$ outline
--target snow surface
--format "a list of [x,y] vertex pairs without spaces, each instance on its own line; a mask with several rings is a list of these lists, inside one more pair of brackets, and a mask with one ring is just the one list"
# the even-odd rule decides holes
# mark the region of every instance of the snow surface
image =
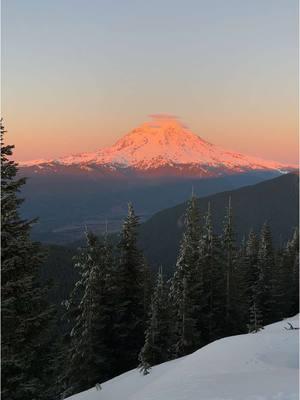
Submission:
[[152,115],[152,121],[144,123],[120,139],[113,146],[91,153],[82,153],[65,157],[55,160],[35,160],[19,164],[24,167],[35,166],[45,164],[58,164],[67,166],[74,165],[85,165],[89,164],[98,165],[111,165],[119,167],[128,167],[142,170],[153,169],[165,166],[171,166],[175,164],[190,165],[202,165],[206,167],[220,168],[225,167],[231,169],[238,170],[251,169],[249,170],[266,169],[284,170],[289,167],[281,163],[251,157],[225,150],[202,139],[190,130],[175,117],[163,115]]
[[299,344],[299,330],[286,330],[287,322],[291,322],[295,327],[299,327],[299,315],[268,326],[260,332],[229,337],[216,341],[187,356],[153,367],[149,375],[144,376],[137,370],[130,371],[102,384],[101,391],[94,388],[70,397],[69,400],[226,400],[297,400],[299,396],[299,358],[298,354]]

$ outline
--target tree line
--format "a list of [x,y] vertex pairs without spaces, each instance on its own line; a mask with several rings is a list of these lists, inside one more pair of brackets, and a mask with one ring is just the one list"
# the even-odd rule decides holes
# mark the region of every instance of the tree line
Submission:
[[5,146],[3,140],[4,128],[1,123],[2,277],[2,395],[4,400],[37,400],[60,399],[89,388],[131,369],[139,367],[143,374],[151,373],[152,366],[190,353],[217,339],[230,335],[259,331],[263,326],[298,312],[299,246],[298,229],[285,246],[274,249],[270,226],[266,222],[259,233],[251,231],[241,244],[237,243],[234,228],[234,211],[229,198],[221,234],[216,234],[212,222],[212,211],[209,203],[206,215],[200,215],[195,195],[187,202],[184,229],[173,276],[166,281],[161,266],[155,278],[138,246],[139,219],[130,203],[116,246],[107,233],[99,237],[91,232],[86,231],[86,245],[79,250],[73,262],[79,277],[69,297],[64,303],[64,336],[56,328],[58,318],[53,307],[47,302],[48,287],[41,285],[38,276],[43,257],[40,245],[31,241],[30,232],[33,221],[26,221],[20,217],[18,209],[22,201],[18,193],[26,180],[17,178],[17,164],[10,160],[13,146]]
[[272,234],[269,226],[266,222],[258,235],[252,230],[239,246],[235,238],[233,212],[230,199],[225,215],[222,235],[214,234],[210,204],[201,224],[196,198],[192,197],[188,203],[185,219],[185,226],[173,277],[169,281],[164,282],[162,271],[159,271],[152,297],[144,344],[139,356],[140,366],[144,374],[148,373],[152,365],[188,354],[217,339],[232,335],[258,331],[265,325],[297,313],[299,309],[299,242],[298,229],[295,229],[293,236],[284,247],[275,250],[272,243]]
[[65,380],[67,394],[78,392],[138,366],[144,374],[149,373],[152,366],[190,353],[215,340],[226,336],[258,331],[265,325],[298,313],[298,262],[299,242],[297,229],[285,247],[275,250],[272,243],[272,236],[268,223],[264,224],[259,235],[252,230],[239,246],[235,238],[233,212],[230,199],[225,215],[222,235],[214,233],[210,204],[205,216],[201,219],[197,205],[197,200],[193,195],[187,206],[184,229],[173,277],[165,282],[161,266],[154,283],[150,278],[150,272],[143,256],[137,245],[138,218],[130,204],[117,247],[114,251],[107,235],[99,238],[89,231],[86,235],[87,243],[79,254],[76,266],[80,272],[80,277],[66,305],[69,325],[69,352]]

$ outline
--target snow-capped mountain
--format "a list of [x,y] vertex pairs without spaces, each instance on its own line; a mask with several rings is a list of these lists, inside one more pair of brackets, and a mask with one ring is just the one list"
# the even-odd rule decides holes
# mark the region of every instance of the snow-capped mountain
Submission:
[[84,153],[51,160],[37,160],[30,162],[20,163],[21,167],[32,169],[36,172],[75,172],[80,169],[80,172],[119,175],[131,173],[144,176],[158,175],[167,176],[195,176],[199,177],[216,176],[258,170],[266,170],[289,171],[294,167],[275,162],[261,159],[225,150],[204,140],[190,130],[175,117],[163,115],[153,115],[151,121],[144,123],[127,134],[110,147],[91,153]]

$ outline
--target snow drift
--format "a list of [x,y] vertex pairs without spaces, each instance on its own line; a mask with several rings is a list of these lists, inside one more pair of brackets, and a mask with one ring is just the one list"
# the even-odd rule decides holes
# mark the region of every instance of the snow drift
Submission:
[[137,370],[132,370],[113,379],[101,384],[101,390],[94,388],[70,397],[69,400],[209,400],[297,400],[299,395],[299,379],[298,375],[299,363],[298,353],[299,343],[299,330],[286,330],[289,321],[295,327],[299,327],[299,317],[295,316],[280,322],[268,325],[261,332],[229,337],[216,341],[187,356],[153,367],[149,375],[144,376]]

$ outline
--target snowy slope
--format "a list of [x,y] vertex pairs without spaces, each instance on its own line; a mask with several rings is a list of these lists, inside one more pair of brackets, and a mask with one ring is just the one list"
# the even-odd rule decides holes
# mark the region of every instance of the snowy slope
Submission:
[[123,169],[128,168],[143,171],[155,170],[163,168],[177,168],[193,169],[198,168],[198,175],[202,176],[209,175],[220,175],[222,170],[240,172],[252,170],[288,170],[289,166],[279,163],[251,157],[225,150],[202,139],[192,132],[175,117],[163,115],[153,115],[151,121],[144,123],[120,139],[112,146],[93,153],[83,153],[54,160],[37,160],[19,164],[23,167],[36,167],[43,168],[47,166],[57,167],[58,165],[67,167],[76,166],[92,167],[98,166]]
[[287,322],[292,322],[294,326],[299,326],[299,320],[298,316],[267,326],[261,332],[230,337],[216,341],[188,356],[153,367],[149,375],[144,376],[135,369],[102,384],[102,390],[92,389],[70,397],[69,400],[191,400],[295,400],[299,399],[298,390],[298,367],[299,330],[285,330]]

